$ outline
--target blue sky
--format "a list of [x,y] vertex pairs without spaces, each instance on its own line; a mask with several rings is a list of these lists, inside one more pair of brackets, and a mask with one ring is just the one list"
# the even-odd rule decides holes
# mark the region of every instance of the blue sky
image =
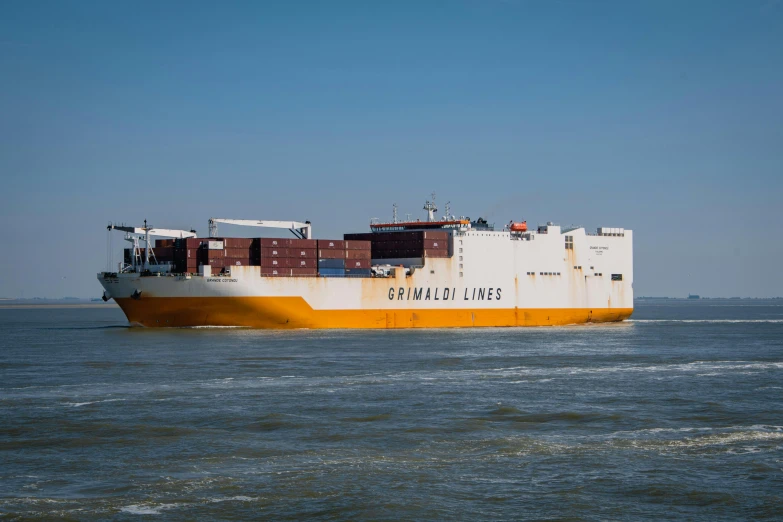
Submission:
[[[0,177],[0,215],[6,227],[6,248],[0,249],[0,296],[98,296],[101,292],[94,275],[105,267],[106,223],[111,220],[196,229],[205,234],[208,216],[312,220],[318,237],[340,237],[343,232],[367,230],[368,218],[390,216],[392,202],[416,216],[432,190],[458,214],[485,215],[499,224],[515,219],[635,229],[635,295],[783,296],[783,244],[777,234],[783,223],[783,2],[680,2],[484,1],[443,2],[243,2],[223,3],[8,2],[0,19]],[[250,230],[223,228],[222,234],[253,235]]]

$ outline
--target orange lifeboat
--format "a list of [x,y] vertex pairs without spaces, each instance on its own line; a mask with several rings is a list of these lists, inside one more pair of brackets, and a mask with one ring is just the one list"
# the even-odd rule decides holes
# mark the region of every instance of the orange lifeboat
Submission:
[[512,222],[509,227],[509,229],[513,232],[523,232],[527,231],[527,226],[526,221],[522,221],[524,222]]

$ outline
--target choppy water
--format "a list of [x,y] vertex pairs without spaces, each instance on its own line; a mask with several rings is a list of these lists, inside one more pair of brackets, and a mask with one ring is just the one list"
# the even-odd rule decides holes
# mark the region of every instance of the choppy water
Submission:
[[780,519],[783,512],[783,301],[639,303],[632,321],[621,324],[550,328],[360,332],[350,331],[148,330],[127,328],[119,309],[0,309],[0,517],[32,519],[248,519],[252,518],[393,519]]

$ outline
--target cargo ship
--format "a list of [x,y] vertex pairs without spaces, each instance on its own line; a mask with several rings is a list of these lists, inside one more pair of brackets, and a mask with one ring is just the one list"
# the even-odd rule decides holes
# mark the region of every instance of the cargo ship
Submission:
[[[198,237],[194,231],[160,229],[109,224],[108,231],[122,231],[130,245],[116,271],[99,272],[98,279],[104,289],[103,300],[114,299],[132,325],[151,327],[244,327],[269,329],[499,327],[539,326],[621,321],[633,313],[633,254],[631,229],[601,227],[591,234],[582,227],[562,227],[551,222],[529,229],[526,221],[511,222],[499,229],[485,220],[448,215],[436,218],[434,198],[425,204],[426,218],[399,220],[395,206],[391,221],[372,220],[366,232],[345,234],[340,239],[313,239],[311,222],[209,219],[209,237]],[[229,238],[218,234],[218,224],[290,229],[292,237]]]

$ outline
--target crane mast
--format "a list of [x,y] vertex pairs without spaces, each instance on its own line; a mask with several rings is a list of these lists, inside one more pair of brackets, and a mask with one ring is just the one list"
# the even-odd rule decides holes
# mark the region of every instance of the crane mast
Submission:
[[287,228],[296,236],[301,239],[312,239],[312,224],[308,221],[303,222],[293,221],[248,220],[220,218],[210,218],[208,224],[209,225],[210,237],[217,237],[218,231],[218,223],[235,225],[268,228]]
[[134,227],[123,225],[109,224],[106,229],[110,231],[115,230],[127,233],[125,239],[134,244],[134,266],[139,246],[139,239],[143,238],[145,245],[145,254],[143,266],[144,270],[149,269],[149,262],[152,251],[150,243],[150,236],[167,237],[178,239],[197,237],[197,233],[193,230],[189,231],[170,229],[164,229],[154,228],[147,225],[147,221],[145,218],[143,227]]

